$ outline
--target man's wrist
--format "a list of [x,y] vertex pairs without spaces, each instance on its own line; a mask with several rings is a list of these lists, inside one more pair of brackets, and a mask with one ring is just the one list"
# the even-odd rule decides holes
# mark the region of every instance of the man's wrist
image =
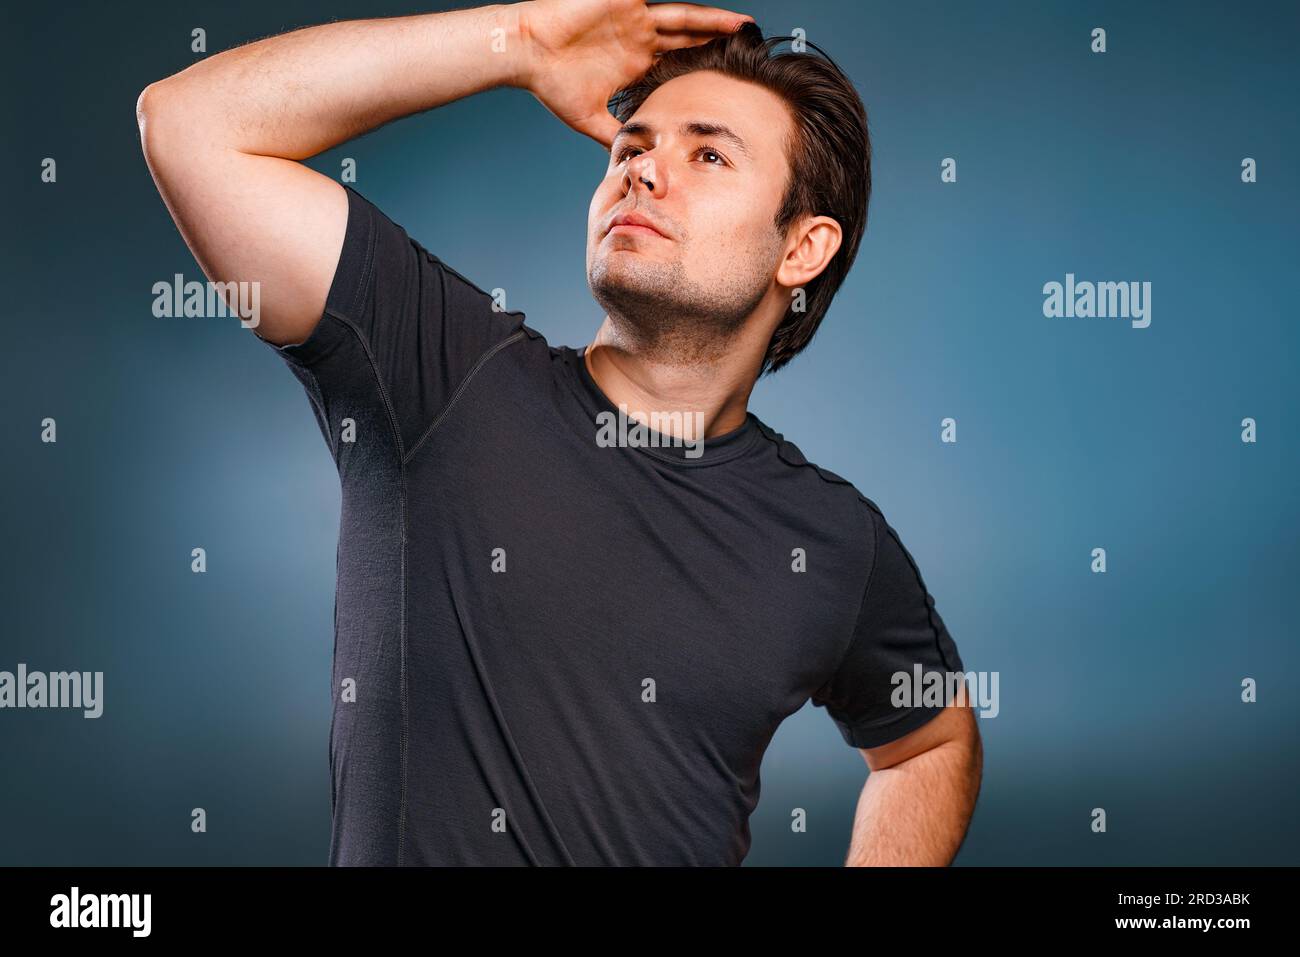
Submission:
[[[528,21],[528,16],[533,6],[532,0],[520,0],[520,2],[500,5],[498,9],[504,21],[505,36],[502,51],[510,63],[506,84],[521,89],[530,89],[533,76],[533,53]],[[494,43],[493,50],[498,50]]]

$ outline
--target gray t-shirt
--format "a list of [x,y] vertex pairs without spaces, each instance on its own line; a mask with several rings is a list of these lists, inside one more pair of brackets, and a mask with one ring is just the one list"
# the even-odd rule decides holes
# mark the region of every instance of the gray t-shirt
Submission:
[[330,751],[333,820],[330,865],[553,864],[612,865],[739,865],[750,847],[749,816],[758,802],[760,760],[779,724],[810,700],[826,708],[848,745],[865,749],[893,741],[938,715],[934,706],[895,707],[891,674],[963,671],[962,662],[913,560],[877,506],[842,478],[816,466],[751,412],[740,428],[696,446],[652,432],[648,444],[609,444],[619,410],[591,379],[580,350],[552,346],[516,312],[495,311],[492,298],[412,239],[350,187],[346,238],[324,315],[306,342],[276,348],[307,391],[341,480]]

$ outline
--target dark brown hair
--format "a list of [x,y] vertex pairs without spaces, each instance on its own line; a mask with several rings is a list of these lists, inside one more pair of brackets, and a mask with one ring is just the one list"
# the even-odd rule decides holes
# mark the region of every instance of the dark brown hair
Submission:
[[773,333],[759,375],[777,371],[808,345],[855,258],[866,223],[871,184],[871,150],[865,108],[851,81],[822,50],[808,40],[799,40],[820,56],[791,52],[773,54],[773,47],[795,37],[764,37],[756,24],[748,21],[730,35],[695,46],[664,52],[642,78],[614,94],[609,103],[610,112],[621,122],[626,122],[656,88],[671,79],[703,69],[759,84],[784,99],[793,114],[794,136],[784,144],[790,174],[774,225],[782,234],[798,217],[825,215],[837,221],[842,229],[841,247],[820,274],[808,282],[804,312],[795,312],[792,305]]

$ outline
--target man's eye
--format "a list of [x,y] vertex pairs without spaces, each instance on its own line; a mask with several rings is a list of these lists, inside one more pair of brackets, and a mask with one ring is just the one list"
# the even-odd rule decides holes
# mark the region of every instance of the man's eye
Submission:
[[[725,159],[722,154],[710,147],[706,146],[702,146],[696,150],[694,155],[699,155],[705,153],[715,156],[721,162],[715,163],[710,160],[710,165],[725,165]],[[624,162],[629,158],[632,151],[639,151],[639,148],[629,146],[621,149],[617,155],[617,162],[620,164]]]

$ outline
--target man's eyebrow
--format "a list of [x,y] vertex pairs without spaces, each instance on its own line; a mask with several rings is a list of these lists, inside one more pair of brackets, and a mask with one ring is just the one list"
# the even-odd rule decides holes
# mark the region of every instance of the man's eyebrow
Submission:
[[[752,160],[753,156],[744,139],[724,124],[697,120],[683,122],[678,129],[683,137],[695,136],[714,137],[728,141]],[[639,121],[633,121],[622,126],[615,135],[615,141],[624,136],[652,135],[655,129],[649,124]]]

